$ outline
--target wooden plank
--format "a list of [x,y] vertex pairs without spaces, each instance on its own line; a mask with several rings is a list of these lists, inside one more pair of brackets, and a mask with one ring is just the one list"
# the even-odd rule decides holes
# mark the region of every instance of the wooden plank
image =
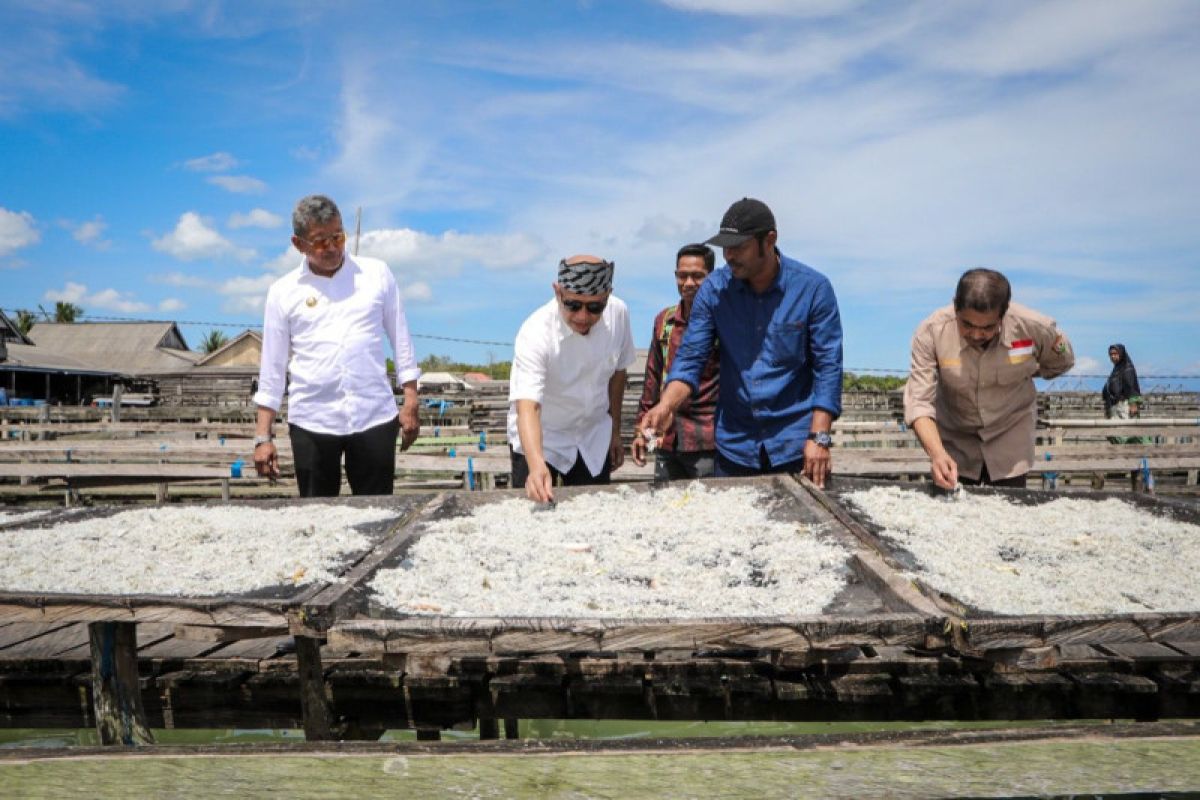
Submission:
[[176,625],[173,632],[177,639],[200,642],[219,643],[226,643],[249,639],[255,639],[272,637],[277,638],[287,634],[287,626],[212,626],[190,625]]
[[0,658],[5,658],[10,655],[7,651],[14,651],[15,657],[20,658],[19,651],[21,644],[35,638],[43,636],[68,626],[68,622],[44,623],[15,622],[0,628]]
[[22,643],[14,649],[14,655],[19,654],[19,658],[36,659],[49,659],[63,657],[66,652],[87,647],[89,642],[88,623],[74,623]]
[[1134,662],[1182,662],[1189,663],[1200,661],[1200,658],[1176,650],[1156,642],[1144,642],[1142,643],[1113,643],[1096,646],[1099,650],[1108,652],[1116,657]]
[[148,725],[142,703],[136,649],[136,625],[131,623],[97,622],[89,625],[91,647],[93,700],[97,732],[103,745],[119,744],[129,746],[152,744],[154,740]]
[[290,615],[294,632],[301,633],[310,632],[321,634],[340,616],[349,615],[363,606],[366,600],[362,582],[409,541],[415,533],[408,528],[410,522],[437,508],[446,498],[445,493],[438,493],[424,503],[412,508],[394,523],[396,532],[377,545],[336,581],[300,603],[300,609]]
[[0,593],[0,620],[16,622],[91,622],[96,621],[169,622],[206,625],[251,625],[274,626],[286,624],[287,620],[282,608],[286,600],[265,601],[223,598],[209,599],[109,595],[101,596]]

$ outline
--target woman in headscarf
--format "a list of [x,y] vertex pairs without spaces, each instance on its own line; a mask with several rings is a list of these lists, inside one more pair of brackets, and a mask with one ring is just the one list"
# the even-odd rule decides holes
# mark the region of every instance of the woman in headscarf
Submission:
[[1110,346],[1108,352],[1110,359],[1114,365],[1102,391],[1106,418],[1128,419],[1138,417],[1141,400],[1141,395],[1136,370],[1123,345],[1118,343]]

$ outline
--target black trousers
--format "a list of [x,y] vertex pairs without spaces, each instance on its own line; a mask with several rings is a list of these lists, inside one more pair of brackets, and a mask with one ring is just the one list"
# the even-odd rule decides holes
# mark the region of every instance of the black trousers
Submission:
[[344,454],[346,475],[353,495],[392,495],[393,491],[397,439],[400,427],[398,416],[390,421],[354,434],[341,435],[312,432],[293,425],[289,427],[289,435],[292,445],[296,476],[301,497],[337,497],[340,491],[342,458]]
[[[611,483],[611,459],[607,455],[600,474],[592,476],[581,455],[577,453],[576,461],[570,470],[564,474],[547,463],[553,482],[557,485],[568,486],[603,485]],[[511,464],[511,488],[524,488],[529,475],[529,468],[525,456],[510,448]]]
[[977,480],[960,476],[960,482],[965,486],[992,486],[1004,488],[1026,488],[1026,482],[1027,474],[1001,479],[992,479],[989,474],[985,462],[982,466],[980,479]]

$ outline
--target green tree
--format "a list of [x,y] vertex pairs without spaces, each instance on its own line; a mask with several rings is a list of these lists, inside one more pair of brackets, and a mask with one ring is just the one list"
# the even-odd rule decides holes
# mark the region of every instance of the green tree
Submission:
[[21,309],[16,311],[16,318],[14,322],[17,328],[22,335],[27,335],[32,327],[36,319],[35,315],[31,312],[25,309]]
[[74,323],[78,317],[83,316],[84,310],[76,304],[62,301],[57,301],[55,307],[55,323]]
[[211,354],[228,343],[229,339],[225,333],[217,329],[212,329],[202,339],[200,344],[202,352],[206,354]]

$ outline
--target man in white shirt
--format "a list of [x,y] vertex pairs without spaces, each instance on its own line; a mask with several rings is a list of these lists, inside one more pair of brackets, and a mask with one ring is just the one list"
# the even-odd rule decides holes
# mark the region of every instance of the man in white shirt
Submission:
[[[300,497],[338,496],[341,482],[341,461],[344,454],[347,480],[354,495],[390,495],[393,491],[396,439],[402,430],[401,450],[408,449],[419,433],[417,381],[420,375],[397,284],[383,260],[349,255],[340,212],[331,199],[317,194],[300,200],[294,212],[292,245],[305,256],[304,263],[271,285],[265,307],[261,363],[255,402],[258,406],[254,458],[259,475],[278,476],[278,459],[271,428],[287,388],[289,430]],[[397,381],[403,388],[404,402],[399,414],[386,369],[384,336],[392,343]]]
[[556,478],[566,486],[609,483],[611,471],[621,467],[624,456],[620,433],[621,405],[626,383],[626,369],[636,358],[627,306],[611,293],[614,264],[594,256],[578,255],[560,261],[557,281],[553,285],[555,297],[528,317],[518,333],[510,378],[508,436],[511,448],[513,488],[524,486],[528,497],[537,502],[551,502]]

